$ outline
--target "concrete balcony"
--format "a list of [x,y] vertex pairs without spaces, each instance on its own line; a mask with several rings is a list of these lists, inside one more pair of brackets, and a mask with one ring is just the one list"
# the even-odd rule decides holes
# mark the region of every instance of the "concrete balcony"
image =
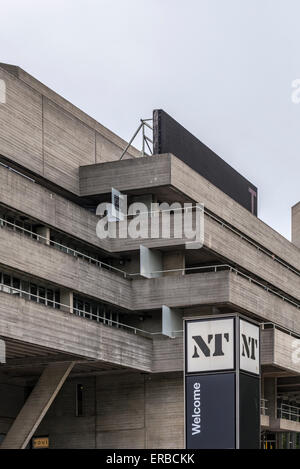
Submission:
[[268,429],[270,425],[270,420],[269,416],[265,415],[261,415],[260,420],[261,428],[264,430]]
[[197,306],[204,305],[210,305],[220,307],[225,305],[236,311],[254,315],[257,318],[264,322],[272,322],[296,333],[300,334],[299,315],[299,309],[257,285],[249,279],[230,271],[200,273],[180,276],[149,279],[137,279],[132,282],[133,303],[134,309],[139,310],[160,309],[162,304],[171,307],[182,308],[184,315],[197,314]]
[[[27,352],[35,351],[36,347],[69,356],[73,357],[73,361],[88,360],[149,372],[152,367],[152,343],[151,339],[114,327],[110,327],[91,320],[89,321],[64,311],[47,307],[43,305],[12,295],[0,292],[0,337],[8,343],[22,343],[25,357]],[[51,361],[51,356],[47,355],[44,359]],[[31,357],[32,365],[35,359]]]
[[296,422],[291,420],[285,419],[274,419],[271,423],[270,427],[269,427],[271,431],[285,432],[300,432],[300,422]]
[[296,359],[296,349],[297,341],[300,345],[300,339],[292,335],[287,332],[283,331],[271,324],[266,324],[261,332],[262,348],[262,366],[263,366],[275,375],[285,374],[296,374],[300,375],[300,361]]
[[[293,375],[300,376],[300,361],[296,363],[293,359],[293,353],[295,349],[293,342],[297,339],[287,333],[280,331],[275,327],[264,329],[265,325],[262,325],[261,336],[261,364],[263,373],[267,372],[273,376],[284,376]],[[158,372],[175,371],[181,371],[183,368],[183,337],[178,337],[172,340],[165,337],[153,337],[153,370]],[[267,404],[264,409],[267,410]]]
[[117,306],[127,309],[131,309],[131,283],[123,276],[95,266],[81,259],[64,253],[44,244],[28,238],[22,234],[4,228],[0,230],[0,254],[1,264],[9,268],[27,275],[41,279],[49,283],[101,300],[106,301]]
[[162,306],[177,307],[184,309],[203,305],[222,306],[226,305],[234,310],[251,314],[265,322],[271,322],[299,334],[300,328],[298,319],[299,311],[296,307],[273,294],[260,287],[249,279],[228,270],[213,272],[148,279],[133,277],[129,279],[112,271],[100,268],[83,260],[64,253],[42,243],[37,242],[19,233],[4,229],[0,229],[0,259],[3,266],[31,277],[38,278],[55,285],[117,306],[129,311],[161,310]]
[[115,187],[121,192],[134,194],[145,193],[159,193],[161,198],[165,196],[165,201],[192,201],[202,203],[210,211],[243,233],[256,242],[295,267],[300,271],[300,253],[299,249],[278,233],[249,212],[239,204],[229,197],[184,163],[173,155],[168,154],[106,163],[101,163],[80,167],[80,193],[85,196],[107,194],[111,192],[111,188]]
[[[148,247],[164,248],[170,246],[183,248],[183,241],[179,239],[148,239],[144,240],[136,239],[99,239],[96,234],[97,217],[88,211],[50,191],[45,188],[9,171],[5,168],[0,167],[0,202],[13,209],[22,212],[30,217],[68,234],[73,237],[96,246],[109,252],[139,251],[141,242]],[[238,265],[284,291],[295,298],[299,298],[299,277],[243,238],[237,233],[222,225],[206,214],[205,219],[205,231],[204,248]],[[174,159],[159,157],[154,179],[163,178],[166,162],[169,166]],[[291,259],[298,259],[294,252],[296,248],[285,239],[285,245],[277,252],[281,257],[283,248],[288,248],[293,250]],[[147,162],[153,166],[153,159],[139,159],[138,167],[142,169]],[[275,232],[254,217],[259,224],[260,229],[271,230],[276,240]],[[268,250],[275,252],[275,246],[266,243]],[[124,163],[131,165],[138,162],[126,160]],[[106,163],[99,165],[105,174]],[[116,163],[107,163],[113,167]],[[251,219],[252,215],[245,211]]]
[[[204,233],[203,246],[206,250],[196,249],[192,251],[192,257],[195,264],[198,258],[201,263],[201,256],[210,253],[214,257],[223,258],[245,270],[293,297],[300,300],[300,276],[277,261],[268,253],[264,252],[257,246],[250,242],[228,226],[224,225],[219,222],[212,216],[206,213],[203,220],[204,228]],[[170,239],[158,238],[153,238],[133,239],[128,236],[127,221],[118,223],[118,228],[120,231],[120,238],[110,240],[112,251],[116,252],[129,251],[138,251],[141,244],[149,248],[164,249],[170,246],[179,250],[183,251],[183,255],[188,255],[190,252],[185,250],[185,244],[190,238],[186,235],[192,235],[192,233],[183,234],[182,238],[175,237],[174,233],[181,232],[182,226],[182,219],[176,215],[170,214]],[[162,233],[162,217],[159,213],[157,217],[160,233]],[[150,230],[152,217],[145,217],[145,222]],[[193,219],[195,224],[196,213],[193,211]]]

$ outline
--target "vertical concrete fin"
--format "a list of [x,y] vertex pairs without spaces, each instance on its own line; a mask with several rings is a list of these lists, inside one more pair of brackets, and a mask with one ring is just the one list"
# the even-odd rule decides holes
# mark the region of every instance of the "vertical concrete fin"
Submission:
[[299,202],[294,206],[292,208],[292,243],[298,247],[299,249],[300,247],[300,202]]
[[30,395],[16,418],[2,444],[0,449],[23,449],[25,448],[44,417],[75,364],[75,362],[66,362],[62,363],[55,363],[47,365]]

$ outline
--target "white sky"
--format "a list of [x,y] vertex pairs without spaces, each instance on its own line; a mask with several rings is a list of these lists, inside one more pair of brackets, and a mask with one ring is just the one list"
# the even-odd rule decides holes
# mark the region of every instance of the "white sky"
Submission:
[[290,239],[290,207],[300,200],[299,186],[300,164],[300,106],[291,101],[292,81],[300,76],[300,0],[9,0],[0,0],[0,61],[18,65],[128,141],[142,118],[151,117],[153,108],[163,108],[259,188],[259,217]]

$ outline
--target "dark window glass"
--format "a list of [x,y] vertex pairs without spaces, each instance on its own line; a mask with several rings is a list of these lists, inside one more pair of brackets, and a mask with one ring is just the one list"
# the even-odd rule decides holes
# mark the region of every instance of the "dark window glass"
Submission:
[[46,293],[47,301],[47,305],[53,307],[53,302],[54,294],[53,290],[49,289],[48,288]]
[[31,294],[30,299],[33,301],[37,302],[37,286],[34,284],[30,284],[30,292]]
[[45,304],[45,302],[46,292],[44,287],[39,287],[39,303]]
[[77,384],[76,387],[76,416],[83,416],[83,385],[81,384]]
[[14,277],[13,276],[12,284],[15,289],[16,289],[18,290],[13,290],[12,293],[16,295],[17,295],[21,296],[19,295],[21,294],[19,290],[21,289],[20,280]]
[[11,279],[10,275],[4,274],[3,277],[3,281],[4,285],[10,286],[11,284]]

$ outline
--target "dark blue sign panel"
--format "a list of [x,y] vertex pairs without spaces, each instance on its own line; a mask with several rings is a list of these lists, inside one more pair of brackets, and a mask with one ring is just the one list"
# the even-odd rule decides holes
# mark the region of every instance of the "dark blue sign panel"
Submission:
[[239,390],[240,420],[240,449],[260,449],[260,381],[258,377],[241,373],[239,378],[240,384]]
[[236,427],[235,390],[235,373],[216,374],[191,376],[186,376],[186,449],[234,449],[236,444],[235,425]]

